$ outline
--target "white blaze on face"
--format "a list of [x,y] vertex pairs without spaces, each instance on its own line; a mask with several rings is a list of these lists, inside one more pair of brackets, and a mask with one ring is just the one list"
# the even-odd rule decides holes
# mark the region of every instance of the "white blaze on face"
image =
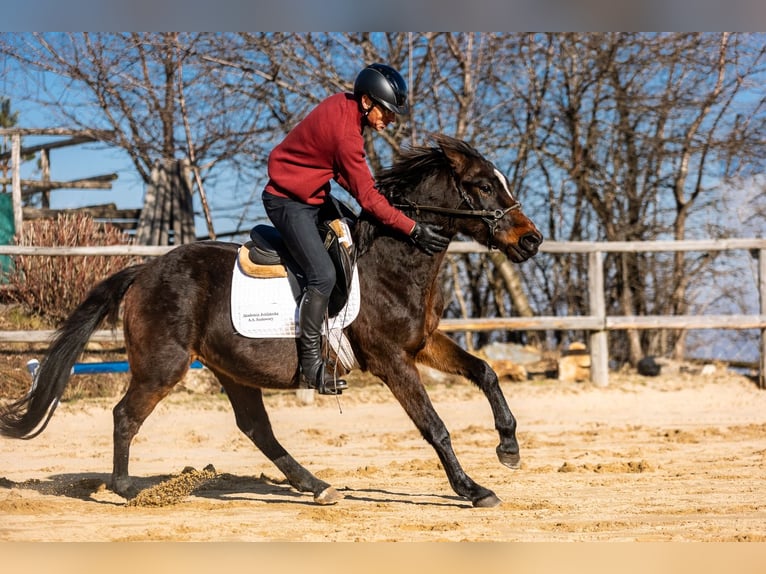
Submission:
[[513,197],[508,186],[507,180],[505,176],[496,168],[494,170],[495,175],[496,175],[505,191],[512,200]]

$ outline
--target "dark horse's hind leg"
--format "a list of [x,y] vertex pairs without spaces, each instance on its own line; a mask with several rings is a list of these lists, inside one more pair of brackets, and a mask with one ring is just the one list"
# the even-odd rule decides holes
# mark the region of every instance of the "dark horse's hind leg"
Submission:
[[293,487],[302,492],[312,492],[316,503],[324,505],[335,504],[344,497],[335,488],[320,480],[297,462],[281,445],[274,436],[268,416],[263,403],[261,388],[246,387],[236,383],[228,377],[218,374],[219,379],[225,389],[234,410],[237,424],[240,429],[277,467],[285,476]]
[[380,375],[421,433],[424,438],[435,450],[443,466],[453,490],[459,495],[470,500],[475,507],[491,507],[500,504],[500,499],[490,490],[478,484],[469,477],[462,468],[454,452],[448,430],[434,408],[420,380],[419,374],[413,363],[390,362]]
[[465,351],[446,335],[437,331],[432,334],[426,346],[417,357],[417,361],[448,373],[458,374],[467,378],[477,385],[488,399],[493,415],[496,429],[499,435],[500,442],[496,449],[497,456],[501,463],[513,469],[520,468],[519,445],[516,436],[517,423],[506,401],[498,382],[497,375],[485,361]]
[[113,410],[114,424],[113,442],[114,446],[112,481],[111,487],[113,491],[127,498],[132,498],[139,492],[132,484],[129,474],[129,456],[131,443],[143,423],[156,406],[171,390],[175,384],[183,375],[184,370],[180,375],[162,379],[162,384],[150,385],[133,375],[127,392]]

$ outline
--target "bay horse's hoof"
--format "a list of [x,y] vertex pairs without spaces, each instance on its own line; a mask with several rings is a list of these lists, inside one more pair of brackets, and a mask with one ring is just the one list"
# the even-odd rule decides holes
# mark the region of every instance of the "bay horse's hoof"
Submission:
[[501,504],[502,500],[494,494],[489,495],[484,497],[473,501],[473,506],[477,508],[488,508],[495,507]]
[[499,445],[496,450],[497,456],[499,461],[504,465],[512,469],[517,470],[521,468],[521,458],[519,453],[511,453],[502,451]]
[[335,504],[345,497],[333,487],[329,486],[317,495],[315,495],[314,500],[316,504],[323,505],[331,505]]

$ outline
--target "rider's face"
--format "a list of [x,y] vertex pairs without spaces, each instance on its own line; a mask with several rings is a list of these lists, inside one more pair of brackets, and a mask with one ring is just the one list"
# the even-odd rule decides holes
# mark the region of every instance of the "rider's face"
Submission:
[[388,125],[396,120],[396,115],[379,104],[376,103],[366,96],[363,96],[362,103],[364,110],[369,110],[366,117],[368,124],[374,129],[379,132],[385,130]]

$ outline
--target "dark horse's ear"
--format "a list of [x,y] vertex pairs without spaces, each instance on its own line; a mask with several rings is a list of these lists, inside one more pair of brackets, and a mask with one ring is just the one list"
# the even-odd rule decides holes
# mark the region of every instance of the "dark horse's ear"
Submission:
[[435,134],[430,137],[435,141],[446,157],[455,173],[463,173],[468,159],[462,148],[467,144],[444,134]]

